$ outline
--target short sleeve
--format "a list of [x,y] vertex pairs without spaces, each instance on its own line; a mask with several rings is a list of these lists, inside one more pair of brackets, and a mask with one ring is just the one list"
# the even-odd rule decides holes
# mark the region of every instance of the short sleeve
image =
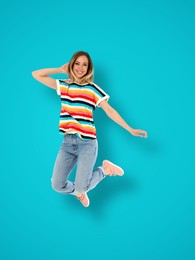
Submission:
[[57,79],[56,80],[56,84],[57,86],[56,91],[58,95],[61,95],[61,93],[65,93],[66,88],[67,90],[68,84],[65,80]]
[[58,95],[62,94],[61,93],[60,88],[60,80],[58,78],[56,81],[57,86],[56,90]]
[[110,97],[108,94],[97,85],[93,83],[94,90],[94,94],[95,102],[96,106],[98,106],[99,108],[100,103],[104,100],[108,100]]

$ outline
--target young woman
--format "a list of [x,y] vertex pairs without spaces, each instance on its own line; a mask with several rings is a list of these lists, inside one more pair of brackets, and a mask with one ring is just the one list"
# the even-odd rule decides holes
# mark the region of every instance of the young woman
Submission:
[[[77,197],[85,207],[89,207],[89,199],[86,193],[94,188],[99,182],[107,176],[122,176],[124,173],[120,167],[107,160],[103,161],[102,165],[93,171],[93,168],[96,161],[98,145],[96,137],[96,131],[93,119],[93,112],[96,107],[101,107],[110,118],[128,131],[134,136],[147,137],[147,132],[140,130],[134,129],[128,125],[118,113],[118,112],[111,107],[108,102],[109,97],[100,87],[93,83],[93,63],[88,53],[81,51],[74,54],[69,63],[57,68],[48,68],[35,71],[32,74],[35,79],[47,86],[56,90],[61,99],[61,110],[60,115],[59,130],[64,136],[63,141],[56,159],[52,179],[52,186],[54,190],[63,194],[71,194]],[[68,80],[56,80],[49,75],[64,73],[68,75]],[[76,177],[74,183],[68,180],[69,174],[77,163]]]

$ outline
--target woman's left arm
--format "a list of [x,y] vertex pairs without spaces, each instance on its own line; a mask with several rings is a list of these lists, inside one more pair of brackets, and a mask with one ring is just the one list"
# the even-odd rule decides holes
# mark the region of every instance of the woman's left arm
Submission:
[[138,129],[134,129],[128,125],[115,109],[114,109],[110,106],[106,100],[104,100],[99,104],[100,106],[110,118],[122,127],[131,133],[132,135],[142,137],[147,138],[147,132],[143,130]]

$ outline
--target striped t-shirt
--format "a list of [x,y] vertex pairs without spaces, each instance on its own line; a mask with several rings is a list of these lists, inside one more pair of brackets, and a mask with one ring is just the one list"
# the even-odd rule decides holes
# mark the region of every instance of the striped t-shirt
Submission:
[[109,99],[109,97],[100,87],[93,83],[88,83],[84,85],[80,85],[76,83],[68,83],[63,80],[57,80],[57,92],[59,96],[60,94],[61,100],[61,106],[59,128],[59,132],[63,134],[68,133],[75,134],[83,140],[94,139],[96,138],[96,129],[94,123],[93,116],[93,112],[95,108],[99,105],[101,101]]

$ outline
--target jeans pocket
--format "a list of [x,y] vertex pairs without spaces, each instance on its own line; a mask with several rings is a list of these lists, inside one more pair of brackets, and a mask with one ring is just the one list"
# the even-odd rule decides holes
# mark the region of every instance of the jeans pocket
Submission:
[[64,134],[63,141],[63,143],[67,143],[68,139],[68,134]]

